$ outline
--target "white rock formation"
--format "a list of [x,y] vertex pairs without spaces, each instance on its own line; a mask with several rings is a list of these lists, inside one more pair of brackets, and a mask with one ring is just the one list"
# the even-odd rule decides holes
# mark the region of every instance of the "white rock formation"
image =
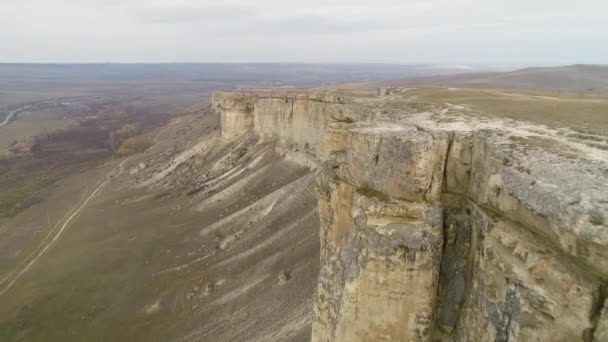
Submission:
[[[462,115],[454,115],[448,123],[430,118],[429,113],[417,112],[411,101],[384,91],[381,96],[350,98],[328,93],[259,92],[255,93],[216,93],[213,104],[222,114],[222,134],[227,140],[251,130],[265,140],[276,140],[284,155],[318,168],[317,187],[321,225],[321,266],[314,313],[312,341],[606,341],[608,328],[605,287],[608,280],[608,160],[605,151],[584,147],[575,158],[560,153],[560,146],[576,146],[565,139],[539,134],[543,127],[526,130],[509,121],[480,124]],[[521,139],[552,139],[553,149],[521,143]],[[455,109],[449,106],[432,109],[442,116]]]

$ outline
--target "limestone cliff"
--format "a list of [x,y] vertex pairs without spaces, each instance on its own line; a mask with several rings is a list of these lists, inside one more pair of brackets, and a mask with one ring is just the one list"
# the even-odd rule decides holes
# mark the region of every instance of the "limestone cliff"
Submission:
[[227,139],[252,131],[264,140],[276,140],[284,156],[317,168],[317,192],[321,226],[321,265],[314,311],[312,341],[606,341],[608,337],[608,310],[605,306],[608,271],[608,152],[563,138],[568,135],[542,126],[477,118],[462,113],[463,109],[449,104],[421,104],[400,94],[384,96],[368,94],[355,97],[329,93],[260,92],[215,94],[212,105],[222,114],[222,136]]

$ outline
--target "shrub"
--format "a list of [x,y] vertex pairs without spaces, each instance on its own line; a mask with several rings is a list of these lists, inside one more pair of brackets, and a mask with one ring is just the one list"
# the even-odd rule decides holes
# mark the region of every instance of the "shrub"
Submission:
[[137,142],[135,138],[129,138],[124,141],[123,141],[121,145],[116,152],[116,156],[117,155],[121,157],[125,156],[130,155],[136,152],[136,148]]
[[136,135],[140,132],[140,130],[138,126],[134,124],[126,124],[116,131],[117,135],[127,138],[132,137]]
[[32,150],[36,143],[36,138],[31,136],[29,137],[25,137],[11,143],[9,147],[9,151],[12,155],[19,156],[26,156],[31,154]]
[[129,155],[143,151],[146,147],[145,145],[134,138],[129,138],[125,140],[124,140],[121,145],[116,152],[116,155],[120,157],[128,156]]

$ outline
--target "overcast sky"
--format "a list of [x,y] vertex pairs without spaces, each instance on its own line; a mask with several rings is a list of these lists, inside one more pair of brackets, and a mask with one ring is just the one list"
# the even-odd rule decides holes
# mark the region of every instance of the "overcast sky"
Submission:
[[342,62],[500,64],[536,64],[608,63],[608,0],[563,1],[559,0],[342,0],[237,0],[231,1],[211,0],[3,0],[0,11],[0,62]]

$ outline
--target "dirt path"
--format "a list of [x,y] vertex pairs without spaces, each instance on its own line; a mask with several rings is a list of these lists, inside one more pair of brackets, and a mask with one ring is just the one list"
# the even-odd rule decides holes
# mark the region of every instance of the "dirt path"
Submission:
[[82,212],[93,198],[112,180],[112,178],[120,176],[124,171],[124,164],[131,158],[127,158],[119,164],[119,172],[115,175],[113,174],[116,169],[112,169],[106,176],[106,179],[99,185],[94,190],[72,213],[61,226],[50,241],[42,246],[38,252],[34,252],[35,257],[20,270],[15,275],[0,291],[0,296],[7,292],[46,252],[51,247],[52,247],[74,220],[78,214]]
[[158,139],[162,133],[163,133],[168,129],[175,123],[179,122],[179,119],[177,119],[172,123],[170,123],[165,127],[158,132],[153,139],[153,141],[154,145],[152,146],[156,145],[158,143]]
[[[48,250],[48,249],[54,245],[65,231],[73,222],[79,213],[80,213],[86,208],[89,203],[113,178],[118,177],[124,173],[124,165],[131,158],[127,158],[120,163],[118,167],[118,171],[115,175],[115,169],[113,169],[106,175],[106,179],[93,190],[92,192],[80,205],[78,204],[71,210],[72,214],[68,217],[57,231],[48,242],[43,241],[43,243],[40,247],[24,260],[22,264],[26,264],[18,271],[19,267],[8,274],[4,279],[0,280],[0,285],[4,285],[0,291],[0,296],[1,296],[11,289],[15,284]],[[171,123],[158,132],[153,139],[154,145],[156,145],[161,134],[167,130],[171,125]],[[31,260],[27,262],[30,258]]]

